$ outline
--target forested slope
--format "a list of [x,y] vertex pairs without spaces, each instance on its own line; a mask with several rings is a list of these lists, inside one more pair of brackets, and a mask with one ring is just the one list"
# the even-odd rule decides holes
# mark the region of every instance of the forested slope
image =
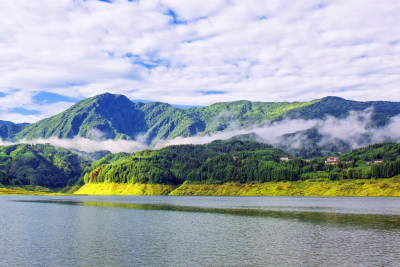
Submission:
[[59,188],[74,184],[80,177],[85,167],[89,167],[89,162],[85,161],[77,155],[62,148],[56,148],[47,144],[39,145],[20,144],[9,146],[0,146],[0,184],[7,185],[37,185],[52,188]]
[[91,171],[87,171],[84,177],[85,183],[101,183],[105,182],[126,183],[180,184],[184,182],[218,183],[235,182],[246,183],[276,181],[292,181],[314,179],[328,179],[332,180],[353,179],[387,178],[400,174],[400,144],[394,143],[377,144],[341,155],[338,161],[333,164],[325,164],[326,158],[321,157],[310,160],[304,160],[300,158],[295,158],[288,161],[279,159],[289,154],[273,147],[248,140],[230,140],[228,141],[215,141],[207,145],[187,145],[173,146],[158,150],[145,150],[122,158],[111,164],[95,164]]

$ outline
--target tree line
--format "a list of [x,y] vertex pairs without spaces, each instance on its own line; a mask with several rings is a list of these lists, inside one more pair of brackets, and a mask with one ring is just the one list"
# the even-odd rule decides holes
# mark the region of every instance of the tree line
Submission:
[[[335,164],[325,164],[326,158],[315,158],[311,160],[304,160],[300,158],[295,158],[289,161],[282,161],[279,157],[288,156],[284,151],[249,140],[231,140],[227,141],[215,141],[206,145],[186,145],[172,146],[159,150],[144,150],[119,159],[110,164],[95,165],[92,169],[86,171],[84,178],[85,183],[113,182],[118,183],[147,183],[180,184],[186,181],[213,183],[238,182],[243,183],[279,181],[291,181],[323,178],[332,180],[347,179],[363,179],[392,177],[400,174],[400,144],[390,143],[376,144],[341,155],[339,161]],[[378,159],[382,159],[383,163],[373,163]]]

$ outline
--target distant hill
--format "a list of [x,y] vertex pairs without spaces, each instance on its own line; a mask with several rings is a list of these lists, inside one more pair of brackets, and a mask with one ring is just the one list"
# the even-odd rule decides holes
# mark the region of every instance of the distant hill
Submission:
[[329,115],[338,118],[343,118],[349,115],[349,111],[363,111],[369,109],[373,111],[372,119],[375,124],[371,126],[385,126],[393,116],[400,114],[400,102],[374,101],[363,102],[347,100],[337,97],[329,96],[316,101],[309,105],[290,111],[285,116],[289,118],[314,119],[321,119]]
[[388,124],[391,118],[400,114],[400,103],[379,101],[365,102],[351,101],[336,97],[328,97],[307,102],[260,102],[240,101],[217,103],[209,106],[184,109],[177,108],[165,103],[158,102],[144,103],[134,103],[125,96],[106,93],[79,102],[63,112],[35,123],[27,125],[17,125],[6,122],[0,122],[0,137],[7,140],[14,140],[56,137],[61,138],[71,138],[78,136],[94,139],[118,139],[135,140],[139,137],[147,144],[153,145],[160,141],[172,139],[176,137],[188,137],[235,129],[235,130],[248,128],[286,119],[320,119],[330,116],[337,118],[343,118],[349,115],[352,110],[356,111],[373,110],[372,121],[370,127],[381,127]]
[[14,138],[16,134],[20,132],[24,127],[28,125],[28,123],[15,124],[15,123],[8,121],[4,121],[0,120],[0,139],[6,140],[10,140]]
[[47,144],[38,145],[21,144],[9,146],[0,146],[0,184],[7,185],[37,185],[52,188],[59,188],[74,184],[80,177],[85,167],[89,167],[89,162],[63,148],[57,148]]

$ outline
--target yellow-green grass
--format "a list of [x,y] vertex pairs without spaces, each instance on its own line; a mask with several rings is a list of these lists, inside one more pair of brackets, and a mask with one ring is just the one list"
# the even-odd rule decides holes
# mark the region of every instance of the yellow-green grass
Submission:
[[234,183],[216,184],[199,184],[186,182],[180,186],[153,184],[128,184],[106,183],[89,183],[79,188],[77,186],[64,189],[56,193],[46,188],[38,186],[0,187],[0,194],[26,195],[69,194],[92,195],[193,195],[216,196],[354,196],[377,197],[400,197],[400,176],[384,179],[368,179],[331,181],[322,179],[316,180],[257,183],[247,184]]
[[55,194],[53,191],[47,188],[39,186],[28,185],[25,185],[21,186],[9,186],[1,187],[0,190],[0,195],[40,195],[51,194]]
[[181,186],[170,193],[170,195],[196,195],[219,196],[354,196],[377,197],[400,197],[400,177],[394,177],[396,178],[364,180],[345,180],[337,181],[321,180],[317,181],[273,182],[249,184],[232,183],[228,183],[220,185],[212,184],[197,184],[185,183]]
[[167,195],[177,187],[171,185],[151,184],[128,184],[106,183],[90,183],[83,186],[73,194],[86,195]]

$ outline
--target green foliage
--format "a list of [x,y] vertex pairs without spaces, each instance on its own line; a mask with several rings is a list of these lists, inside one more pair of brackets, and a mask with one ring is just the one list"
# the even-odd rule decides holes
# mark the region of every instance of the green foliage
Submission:
[[7,185],[38,185],[52,188],[59,187],[63,187],[74,184],[79,178],[83,170],[89,163],[64,148],[57,148],[47,144],[30,145],[28,144],[19,144],[21,145],[3,146],[0,147],[0,183]]
[[[159,150],[146,150],[129,155],[124,155],[114,161],[111,155],[95,163],[86,173],[84,179],[85,183],[140,183],[181,184],[186,181],[217,184],[230,182],[249,183],[260,183],[272,181],[290,181],[324,179],[336,180],[353,179],[388,178],[400,174],[400,144],[389,143],[379,144],[356,150],[341,156],[337,164],[325,164],[325,158],[316,158],[307,161],[300,158],[295,158],[289,161],[280,161],[280,157],[287,156],[285,152],[267,145],[248,140],[241,140],[234,139],[226,141],[215,141],[206,145],[188,145],[172,146]],[[384,163],[374,163],[374,159],[384,159]],[[369,164],[365,161],[372,160]]]
[[379,101],[362,102],[347,100],[337,97],[330,96],[324,98],[319,101],[315,101],[312,105],[308,105],[301,108],[292,110],[287,113],[287,117],[294,118],[313,119],[322,118],[329,115],[339,118],[343,118],[349,115],[349,111],[363,111],[367,109],[371,109],[375,112],[372,118],[374,126],[382,126],[386,124],[392,116],[400,114],[400,103]]
[[7,140],[12,140],[16,134],[22,130],[27,124],[15,124],[11,122],[1,121],[0,122],[0,139]]
[[180,184],[187,180],[192,181],[203,181],[208,180],[224,182],[238,179],[243,182],[255,180],[256,177],[261,177],[262,171],[269,166],[268,162],[271,164],[276,164],[280,161],[278,157],[288,155],[284,152],[267,145],[248,140],[229,140],[227,141],[215,141],[206,145],[186,145],[172,146],[159,150],[152,151],[146,150],[132,154],[128,157],[124,157],[110,164],[99,164],[99,162],[95,162],[92,167],[93,171],[86,173],[84,179],[85,183],[100,182],[129,183],[149,183]]
[[100,131],[104,138],[109,138],[130,139],[142,132],[147,130],[143,112],[135,108],[135,104],[124,96],[120,95],[113,95],[106,93],[80,102],[74,105],[65,111],[57,115],[26,126],[21,132],[17,134],[15,139],[20,139],[24,138],[28,140],[36,138],[47,138],[54,136],[61,138],[72,138],[77,135],[88,138],[96,138],[96,133],[93,129]]

